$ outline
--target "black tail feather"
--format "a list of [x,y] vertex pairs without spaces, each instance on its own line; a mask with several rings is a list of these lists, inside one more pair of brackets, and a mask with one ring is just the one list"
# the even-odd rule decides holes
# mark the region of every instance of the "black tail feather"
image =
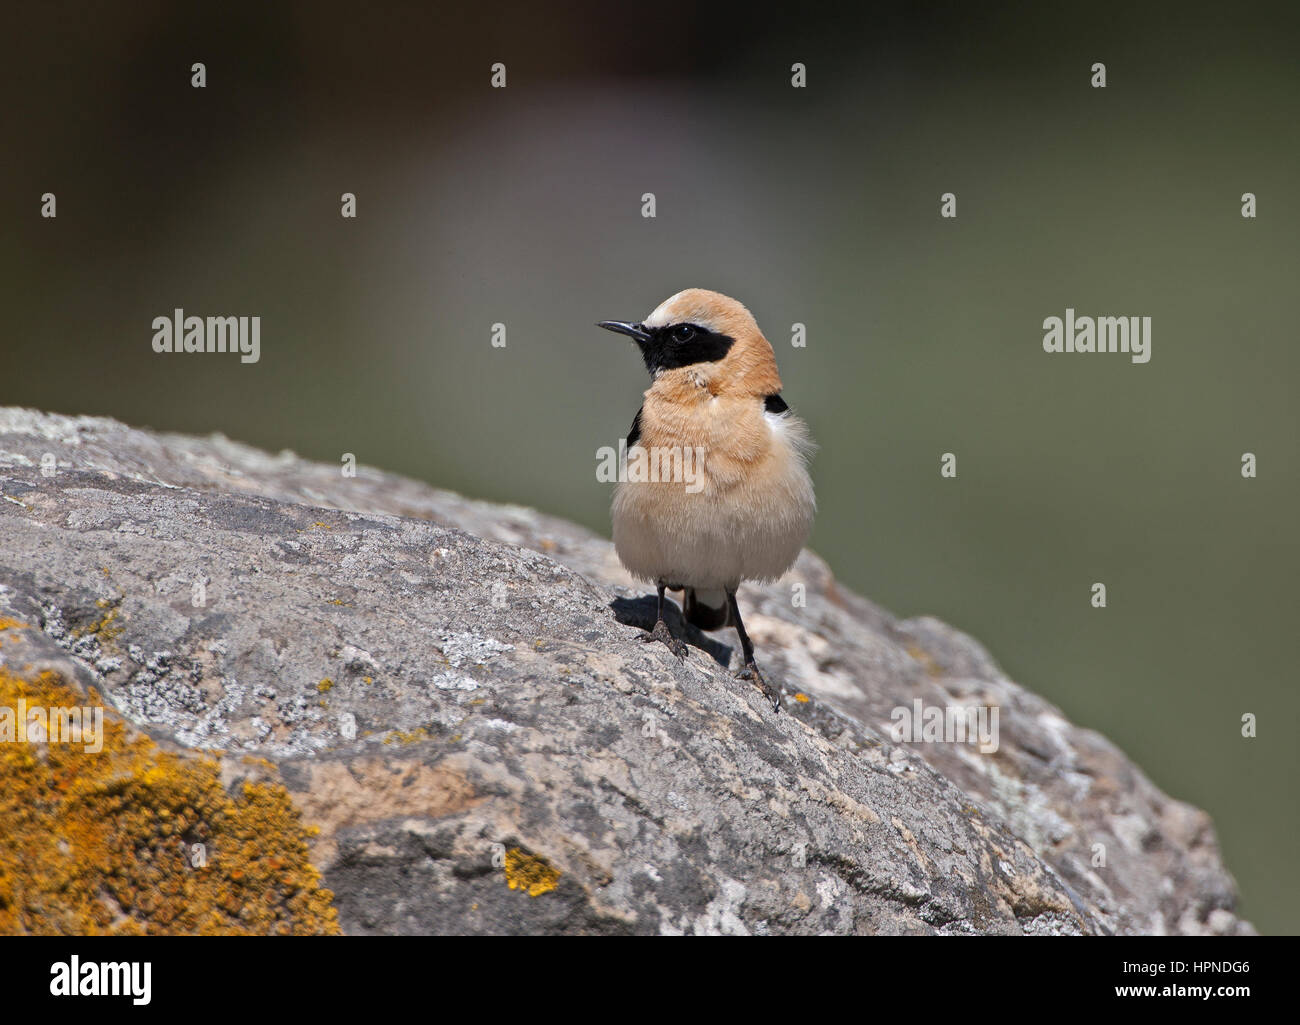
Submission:
[[724,592],[720,591],[716,594],[723,599],[720,608],[700,601],[694,588],[687,588],[684,593],[683,606],[683,615],[687,622],[704,631],[713,631],[725,628],[729,622],[729,609]]

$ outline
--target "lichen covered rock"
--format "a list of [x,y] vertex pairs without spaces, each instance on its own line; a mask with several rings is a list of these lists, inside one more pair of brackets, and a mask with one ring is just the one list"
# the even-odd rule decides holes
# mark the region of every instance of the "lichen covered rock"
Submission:
[[[977,642],[933,619],[901,621],[838,585],[826,565],[806,551],[784,583],[740,592],[746,622],[773,677],[786,685],[788,714],[774,715],[757,689],[731,675],[729,637],[695,634],[685,663],[636,636],[654,617],[654,601],[621,572],[607,540],[529,509],[480,503],[363,467],[354,478],[284,453],[276,457],[223,440],[157,435],[104,420],[0,409],[0,614],[30,625],[21,644],[0,643],[0,665],[16,685],[101,693],[123,739],[117,761],[87,754],[84,786],[104,815],[91,861],[108,874],[119,826],[150,850],[210,836],[209,884],[189,869],[134,871],[101,912],[89,878],[65,905],[42,883],[40,916],[13,911],[13,895],[52,848],[37,838],[0,845],[0,930],[73,932],[130,925],[158,931],[331,931],[336,918],[345,933],[1054,933],[1246,933],[1206,815],[1159,792],[1117,748],[1008,679]],[[997,707],[1001,732],[996,752],[965,743],[894,742],[890,716],[919,698],[926,706]],[[51,792],[43,804],[50,830],[82,830],[75,806]],[[55,786],[45,765],[24,785]],[[101,795],[106,775],[127,781]]]
[[[251,782],[228,794],[215,759],[171,754],[112,715],[98,726],[86,723],[73,742],[26,743],[0,732],[0,862],[0,934],[326,934],[338,931],[336,910],[308,856],[309,832],[283,786]],[[8,618],[0,621],[4,666],[0,668],[0,710],[84,709],[100,704],[93,687],[83,691],[51,669],[36,669],[28,659],[41,654],[22,637],[26,625]],[[41,722],[22,715],[24,728]]]

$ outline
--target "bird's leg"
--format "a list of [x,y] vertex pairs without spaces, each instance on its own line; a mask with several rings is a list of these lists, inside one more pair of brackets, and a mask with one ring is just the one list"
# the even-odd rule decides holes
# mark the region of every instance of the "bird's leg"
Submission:
[[684,660],[687,654],[687,645],[672,635],[664,619],[664,595],[666,588],[665,583],[657,583],[657,616],[654,629],[640,636],[642,641],[658,641],[664,643],[679,660]]
[[753,647],[743,625],[736,598],[736,591],[727,591],[730,613],[741,643],[744,667],[738,676],[754,681],[773,705],[775,711],[779,712],[784,705],[779,691],[767,681],[760,671],[754,659]]

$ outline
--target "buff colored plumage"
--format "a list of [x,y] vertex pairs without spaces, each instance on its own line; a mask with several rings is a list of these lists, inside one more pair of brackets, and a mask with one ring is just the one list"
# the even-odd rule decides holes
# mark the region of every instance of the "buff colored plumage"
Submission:
[[688,289],[669,298],[641,323],[605,322],[600,325],[630,336],[638,343],[653,378],[629,440],[653,452],[690,450],[702,456],[698,480],[627,481],[617,486],[612,509],[614,543],[620,560],[632,574],[657,585],[660,614],[652,635],[681,656],[686,648],[668,631],[662,616],[664,589],[685,590],[685,618],[704,629],[736,626],[746,669],[779,708],[779,693],[760,674],[734,598],[742,580],[773,581],[790,568],[808,536],[816,503],[805,463],[812,446],[805,426],[785,407],[774,352],[749,311],[735,299],[703,289]]

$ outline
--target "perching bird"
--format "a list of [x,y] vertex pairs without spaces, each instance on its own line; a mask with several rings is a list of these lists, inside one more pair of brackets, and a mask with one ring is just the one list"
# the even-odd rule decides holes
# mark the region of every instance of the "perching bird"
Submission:
[[[669,298],[642,322],[604,321],[599,326],[633,338],[653,379],[627,438],[628,472],[620,477],[612,504],[613,538],[618,557],[631,574],[656,585],[658,598],[656,627],[644,638],[662,641],[681,659],[687,647],[670,633],[663,616],[665,590],[684,590],[684,618],[704,631],[734,626],[742,647],[743,677],[753,679],[779,711],[781,696],[761,675],[736,602],[736,590],[743,580],[773,581],[790,569],[808,536],[815,509],[814,491],[805,464],[813,446],[806,428],[783,401],[774,352],[749,311],[739,302],[717,292],[690,288]],[[684,471],[646,480],[631,471],[638,444],[647,450],[650,466],[672,466]]]

